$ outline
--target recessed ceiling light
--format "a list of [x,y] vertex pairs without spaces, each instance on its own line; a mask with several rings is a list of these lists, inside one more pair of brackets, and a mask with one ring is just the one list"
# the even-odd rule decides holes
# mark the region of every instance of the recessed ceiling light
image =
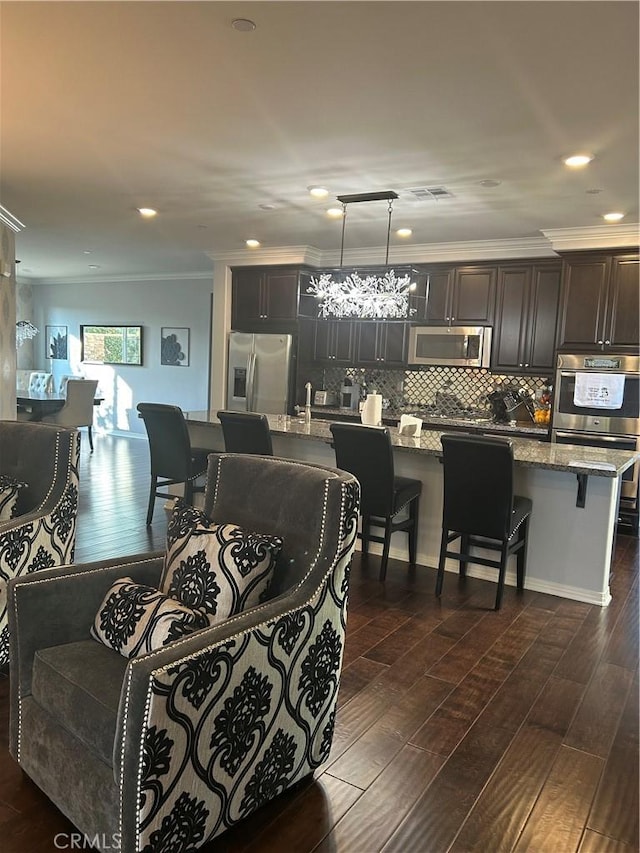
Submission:
[[577,155],[573,155],[566,158],[564,160],[565,165],[572,168],[580,168],[585,166],[594,159],[592,155],[582,154]]
[[256,29],[256,23],[249,19],[238,18],[233,20],[231,24],[232,28],[237,31],[244,32],[248,32],[252,31]]
[[100,268],[100,265],[93,264],[89,264],[88,267],[90,269],[95,270]]
[[611,213],[604,214],[603,217],[606,221],[614,222],[623,219],[625,214],[621,212],[609,212]]
[[151,218],[157,216],[157,210],[151,208],[145,207],[137,208],[137,209],[141,216],[145,218]]
[[343,208],[330,208],[325,212],[329,217],[336,218],[341,218],[343,215]]
[[329,191],[327,188],[320,186],[312,186],[308,187],[309,194],[315,198],[324,199],[329,195]]
[[263,204],[259,204],[259,208],[263,210],[268,211],[276,209],[276,205],[272,203],[261,203]]
[[412,229],[408,228],[401,228],[396,231],[396,235],[403,238],[410,237],[412,234]]
[[260,247],[260,243],[258,240],[253,238],[250,238],[245,241],[247,247],[250,248],[256,248]]
[[92,254],[91,250],[83,250],[83,254],[88,255]]
[[493,188],[501,185],[501,181],[493,179],[485,179],[478,182],[480,186],[487,188]]

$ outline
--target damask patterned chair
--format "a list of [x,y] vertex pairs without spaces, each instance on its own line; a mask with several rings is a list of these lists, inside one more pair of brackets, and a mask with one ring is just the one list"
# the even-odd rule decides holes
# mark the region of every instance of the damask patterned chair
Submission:
[[90,638],[89,633],[103,598],[114,582],[123,577],[158,588],[163,567],[163,555],[147,555],[77,566],[10,584],[12,662],[11,667],[11,752],[22,768],[72,822],[106,851],[118,835],[122,853],[195,850],[318,768],[328,757],[333,734],[344,644],[349,570],[357,529],[360,490],[356,479],[346,472],[271,457],[220,454],[210,456],[204,510],[212,521],[233,522],[248,530],[283,538],[267,600],[218,624],[173,641],[158,650],[128,659]]
[[9,661],[9,648],[7,614],[7,582],[11,578],[72,562],[74,557],[78,495],[79,434],[75,431],[37,423],[9,421],[0,421],[0,474],[25,485],[18,489],[13,517],[0,522],[0,667]]

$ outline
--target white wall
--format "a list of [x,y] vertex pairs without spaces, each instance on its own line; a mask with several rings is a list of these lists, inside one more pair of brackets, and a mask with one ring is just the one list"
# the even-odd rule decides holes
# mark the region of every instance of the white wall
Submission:
[[[75,373],[99,380],[99,390],[105,399],[97,411],[94,423],[97,430],[130,432],[145,435],[144,425],[137,415],[136,406],[139,401],[178,404],[184,411],[208,409],[209,390],[210,323],[212,280],[204,277],[191,279],[59,284],[36,284],[33,289],[34,322],[41,331],[35,345],[34,368],[53,372],[56,379],[62,375]],[[143,325],[143,366],[134,366],[84,364],[80,361],[80,329],[81,325]],[[160,365],[161,327],[186,327],[190,329],[190,360],[189,367]],[[69,357],[67,361],[47,359],[46,325],[64,325],[68,327]]]

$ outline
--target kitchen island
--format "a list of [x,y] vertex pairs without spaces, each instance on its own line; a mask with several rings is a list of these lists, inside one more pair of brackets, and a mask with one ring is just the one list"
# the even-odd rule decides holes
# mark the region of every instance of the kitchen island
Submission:
[[[621,474],[640,458],[640,454],[617,450],[554,444],[533,439],[513,438],[516,493],[530,497],[534,504],[530,524],[525,588],[602,606],[610,603],[609,580]],[[423,482],[418,539],[418,564],[437,567],[441,528],[442,502],[441,430],[424,430],[419,438],[400,435],[397,428],[390,427],[396,474],[418,478]],[[315,419],[308,423],[296,418],[268,416],[275,455],[335,467],[334,453],[331,446],[330,421]],[[187,418],[193,444],[219,451],[224,448],[221,429],[214,412],[189,412]],[[398,534],[392,538],[391,556],[407,560],[406,536]],[[498,572],[469,563],[468,574],[495,581]],[[506,584],[515,586],[515,564],[507,570]],[[457,564],[451,562],[447,569],[457,572]]]

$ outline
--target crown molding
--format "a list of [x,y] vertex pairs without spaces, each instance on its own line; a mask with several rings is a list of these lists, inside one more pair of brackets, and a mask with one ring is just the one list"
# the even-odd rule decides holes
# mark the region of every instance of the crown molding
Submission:
[[26,226],[6,208],[0,205],[0,222],[16,233],[18,233],[26,228]]
[[[636,224],[614,224],[599,226],[542,230],[540,237],[454,242],[396,246],[390,248],[388,264],[498,260],[558,257],[558,253],[574,250],[605,249],[638,246],[640,242],[640,226]],[[301,245],[213,252],[206,253],[215,266],[254,266],[285,264],[304,264],[314,267],[335,266],[339,265],[340,255],[337,250],[323,251],[313,246]],[[141,283],[159,281],[213,280],[214,270],[168,273],[164,272],[126,275],[97,275],[61,278],[30,278],[23,275],[17,277],[17,283],[36,285],[59,284],[78,284]],[[344,252],[343,262],[344,266],[365,265],[381,265],[383,261],[383,247],[378,246],[371,248],[349,249]]]
[[[547,239],[539,237],[534,238],[452,242],[393,247],[389,253],[389,264],[450,261],[472,261],[542,257],[557,257]],[[379,248],[371,250],[350,250],[344,252],[344,265],[351,265],[355,263],[380,264],[384,262]],[[339,256],[332,252],[330,259],[325,253],[323,264],[338,262]]]
[[576,250],[601,249],[633,247],[640,245],[640,226],[637,222],[628,224],[614,224],[575,228],[553,229],[543,230],[542,232],[549,241],[556,252]]
[[[455,242],[398,246],[391,248],[389,254],[389,264],[450,261],[463,261],[544,257],[557,257],[548,240],[542,237],[535,238]],[[323,251],[311,246],[284,246],[265,249],[234,251],[208,255],[217,264],[251,266],[298,263],[321,267],[339,265],[340,253],[334,250]],[[384,247],[377,247],[345,250],[343,260],[344,266],[363,265],[384,265]]]
[[202,280],[213,281],[213,270],[208,271],[181,272],[169,273],[157,273],[110,275],[98,275],[57,278],[31,278],[23,276],[17,278],[18,283],[34,285],[69,284],[89,285],[94,284],[125,283],[133,284],[160,281],[168,281],[173,282],[193,280]]
[[301,245],[303,246],[287,246],[240,250],[224,251],[217,253],[211,252],[206,254],[214,263],[230,266],[236,265],[245,266],[259,266],[273,264],[308,264],[314,266],[320,266],[325,263],[322,252],[314,247]]

